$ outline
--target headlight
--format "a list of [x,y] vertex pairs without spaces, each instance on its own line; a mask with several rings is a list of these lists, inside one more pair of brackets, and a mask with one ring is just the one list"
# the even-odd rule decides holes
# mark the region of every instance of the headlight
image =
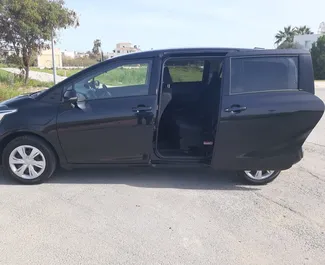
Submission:
[[3,118],[3,117],[9,114],[13,113],[17,111],[16,109],[8,109],[6,110],[0,110],[0,122]]

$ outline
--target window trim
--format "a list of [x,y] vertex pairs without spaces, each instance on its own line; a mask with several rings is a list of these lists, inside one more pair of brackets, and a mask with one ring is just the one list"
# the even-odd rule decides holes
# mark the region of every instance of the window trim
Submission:
[[[299,84],[300,69],[299,65],[300,61],[299,54],[289,55],[282,55],[277,54],[273,55],[262,55],[242,56],[233,56],[229,57],[229,96],[236,95],[250,94],[259,93],[280,92],[300,91],[301,90]],[[235,59],[247,59],[247,58],[251,59],[252,58],[297,58],[297,66],[296,64],[298,76],[297,79],[297,88],[295,89],[280,89],[266,90],[262,90],[246,92],[237,92],[233,93],[231,84],[232,82],[231,74],[232,70],[232,60]]]
[[[95,75],[109,71],[124,65],[135,64],[148,64],[147,71],[146,81],[143,85],[148,87],[148,89],[147,94],[143,95],[133,95],[122,97],[114,97],[100,98],[103,99],[120,99],[130,97],[146,96],[150,95],[150,85],[153,66],[153,59],[151,58],[142,58],[144,59],[140,59],[124,60],[118,61],[104,65],[102,65],[90,71],[85,75],[78,77],[66,84],[64,84],[64,86],[62,90],[61,102],[65,102],[63,97],[65,92],[71,87],[74,89],[74,85],[84,79]],[[84,101],[90,101],[99,100],[101,99],[88,99]]]

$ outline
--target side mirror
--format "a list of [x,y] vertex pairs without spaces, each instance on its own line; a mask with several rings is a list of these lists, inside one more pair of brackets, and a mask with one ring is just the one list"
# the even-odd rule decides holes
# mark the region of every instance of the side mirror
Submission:
[[68,90],[65,92],[63,97],[65,102],[76,103],[78,100],[78,98],[75,90],[73,89],[69,90]]

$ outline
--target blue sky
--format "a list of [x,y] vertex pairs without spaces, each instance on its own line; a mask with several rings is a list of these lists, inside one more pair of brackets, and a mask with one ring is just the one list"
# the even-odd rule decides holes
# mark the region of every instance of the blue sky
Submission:
[[117,42],[129,42],[140,45],[142,50],[178,47],[241,47],[245,48],[254,47],[274,48],[274,36],[278,30],[288,25],[307,25],[316,32],[321,21],[325,21],[325,1],[315,0],[304,1],[294,0],[275,0],[266,2],[255,0],[218,0],[123,0],[119,1],[99,0],[66,0],[66,6],[76,11],[80,17],[80,26],[76,29],[68,29],[60,32],[60,39],[57,46],[63,49],[81,51],[91,50],[93,42],[97,38],[101,39],[104,52],[111,52]]

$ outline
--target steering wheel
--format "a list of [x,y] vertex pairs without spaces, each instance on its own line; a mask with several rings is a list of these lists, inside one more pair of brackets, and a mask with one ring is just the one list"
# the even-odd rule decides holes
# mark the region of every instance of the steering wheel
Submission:
[[[112,95],[109,91],[109,88],[104,84],[102,84],[97,80],[92,79],[91,81],[87,82],[84,84],[85,88],[87,88],[89,92],[86,93],[89,94],[90,99],[91,98],[103,98],[112,97]],[[99,86],[103,85],[102,86],[102,87]]]

